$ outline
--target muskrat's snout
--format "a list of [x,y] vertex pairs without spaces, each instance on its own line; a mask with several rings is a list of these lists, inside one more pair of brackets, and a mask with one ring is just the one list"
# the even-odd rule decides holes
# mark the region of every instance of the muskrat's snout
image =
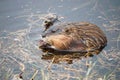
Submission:
[[43,40],[40,40],[40,43],[39,48],[42,49],[43,52],[47,52],[46,51],[50,52],[54,52],[54,48],[52,48],[52,46],[48,43]]
[[47,46],[51,46],[43,40],[38,41],[40,42],[39,48],[43,49],[47,47]]

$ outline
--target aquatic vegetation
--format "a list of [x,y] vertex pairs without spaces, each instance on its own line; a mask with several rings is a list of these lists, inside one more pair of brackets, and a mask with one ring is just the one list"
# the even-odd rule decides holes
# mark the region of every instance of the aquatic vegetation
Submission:
[[[44,7],[41,7],[41,0],[32,1],[25,1],[21,2],[21,0],[17,0],[19,4],[15,7],[14,5],[11,5],[15,1],[9,3],[8,5],[7,6],[5,1],[9,2],[9,0],[4,0],[0,2],[1,6],[3,6],[0,10],[1,11],[0,16],[1,23],[0,36],[0,79],[3,80],[57,80],[109,80],[119,80],[120,78],[120,30],[119,26],[120,26],[119,14],[116,14],[120,12],[119,5],[118,6],[119,2],[118,0],[111,1],[113,0],[80,0],[74,0],[74,4],[72,0],[60,0],[51,0],[51,2],[44,0],[45,3]],[[45,55],[45,53],[40,50],[39,49],[39,40],[40,40],[42,36],[40,35],[45,28],[42,24],[44,16],[45,16],[52,12],[56,12],[55,14],[59,15],[59,14],[65,17],[64,22],[83,21],[89,21],[99,26],[105,33],[107,37],[108,42],[106,47],[100,53],[100,54],[85,58],[86,57],[78,57],[77,54],[72,54],[75,56],[74,57],[70,55],[66,56],[60,55],[58,56],[50,54]],[[51,8],[52,9],[47,12],[45,11],[49,8]],[[70,6],[66,4],[70,4],[72,6]],[[10,10],[9,8],[9,4],[10,4]],[[13,10],[12,6],[15,8]],[[20,5],[21,3],[22,7]],[[56,22],[55,25],[57,25]],[[69,58],[66,57],[71,57]]]

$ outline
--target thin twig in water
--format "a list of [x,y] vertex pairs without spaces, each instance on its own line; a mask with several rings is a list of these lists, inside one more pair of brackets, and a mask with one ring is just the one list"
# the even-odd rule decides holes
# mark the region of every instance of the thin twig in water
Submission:
[[34,79],[38,72],[38,70],[36,70],[30,80],[34,80]]
[[51,62],[48,66],[47,69],[50,70],[51,66],[55,59],[54,56]]
[[0,66],[2,66],[2,65],[5,61],[5,59],[2,59],[0,63]]

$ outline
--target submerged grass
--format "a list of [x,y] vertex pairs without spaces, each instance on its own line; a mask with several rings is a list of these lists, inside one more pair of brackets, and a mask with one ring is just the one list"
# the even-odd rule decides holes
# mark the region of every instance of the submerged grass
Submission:
[[49,73],[45,74],[44,70],[41,69],[42,80],[50,80],[50,74]]
[[[2,38],[2,37],[0,38],[1,48],[3,48],[0,52],[0,74],[1,79],[6,80],[13,80],[17,79],[22,80],[21,76],[24,78],[22,79],[25,80],[111,80],[119,80],[120,76],[117,75],[120,73],[120,68],[119,70],[120,64],[119,66],[120,61],[119,56],[120,58],[120,54],[119,47],[115,47],[108,50],[104,50],[98,55],[93,56],[95,57],[85,58],[84,58],[73,60],[73,63],[71,64],[64,63],[64,61],[57,64],[58,63],[53,63],[54,58],[51,60],[41,60],[42,52],[36,48],[34,43],[32,42],[27,42],[29,41],[28,38],[24,37],[26,36],[28,37],[26,30],[21,30],[23,31],[20,31],[12,33],[5,33],[8,34],[6,37]],[[117,39],[117,44],[119,44],[119,37],[115,39]],[[89,66],[85,63],[88,61]],[[20,76],[19,74],[21,73],[22,72],[24,73]]]
[[[39,50],[38,51],[38,47],[36,44],[37,41],[31,41],[30,35],[31,31],[33,28],[32,26],[35,25],[39,26],[38,23],[40,21],[40,15],[36,16],[39,18],[35,20],[37,21],[31,20],[34,15],[32,16],[30,15],[28,20],[30,21],[30,26],[29,30],[27,29],[21,30],[14,32],[6,32],[0,33],[0,76],[1,80],[119,80],[120,78],[119,73],[120,75],[120,49],[119,51],[120,34],[116,37],[113,39],[109,38],[109,42],[108,47],[111,47],[108,49],[106,49],[101,52],[101,54],[97,55],[94,56],[94,57],[77,59],[73,60],[73,63],[71,64],[66,64],[64,61],[57,64],[52,62],[55,59],[49,60],[42,60],[41,57],[43,53]],[[111,34],[113,34],[112,29],[106,33]],[[20,78],[20,75],[18,75],[22,72],[24,73],[21,75],[23,78],[24,79]],[[117,44],[117,48],[115,45],[110,46],[112,45],[109,44]],[[89,65],[88,67],[86,64],[87,60]],[[38,33],[35,34],[39,34],[39,31]],[[4,33],[4,37],[3,35]]]
[[[115,73],[115,72],[119,66],[119,65],[120,64],[116,65],[117,66],[113,69],[107,72],[103,78],[103,80],[108,80],[113,76],[111,75],[116,76],[112,74]],[[113,79],[115,80],[115,78]]]

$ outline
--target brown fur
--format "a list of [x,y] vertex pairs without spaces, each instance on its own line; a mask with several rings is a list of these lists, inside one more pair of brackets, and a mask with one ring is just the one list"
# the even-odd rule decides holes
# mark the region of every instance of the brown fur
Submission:
[[60,35],[62,34],[58,35],[53,35],[48,37],[47,39],[48,43],[51,43],[49,44],[56,47],[54,48],[61,49],[69,49],[70,44],[73,42],[73,39],[66,35]]
[[65,27],[60,33],[51,35],[49,37],[48,35],[46,39],[47,43],[48,43],[53,46],[57,49],[64,50],[87,50],[94,49],[98,49],[102,50],[106,45],[107,44],[107,40],[105,35],[101,29],[95,25],[90,23],[83,22],[81,23],[71,23],[58,26],[61,27]]

